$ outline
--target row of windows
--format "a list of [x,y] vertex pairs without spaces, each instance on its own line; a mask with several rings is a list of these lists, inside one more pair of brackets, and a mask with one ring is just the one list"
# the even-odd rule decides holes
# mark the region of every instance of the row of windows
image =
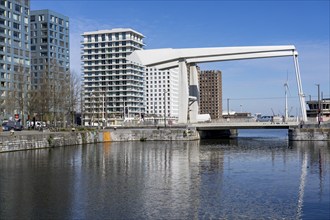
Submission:
[[[11,24],[12,24],[12,28],[17,30],[21,31],[21,24],[14,22],[7,21],[3,19],[0,19],[0,24],[2,24],[6,26],[7,27],[9,27],[9,29],[1,27],[1,28],[3,31],[4,29],[3,34],[7,34],[7,32],[9,36],[11,32],[10,26],[11,28]],[[24,33],[27,34],[28,34],[28,26],[24,26]]]
[[[155,109],[165,109],[164,102],[159,102],[159,104],[158,102],[159,106],[157,106],[154,104],[158,104],[156,103],[154,103],[150,102],[150,107],[148,106],[149,104],[149,102],[145,103],[147,104],[147,109],[153,109],[153,108],[154,107],[154,110]],[[170,105],[170,102],[166,103],[169,105]],[[168,109],[168,107],[165,108]],[[170,110],[167,111],[170,112]],[[153,106],[154,105],[155,105],[155,106]]]
[[[155,79],[156,81],[157,77],[152,78],[154,77],[146,77],[146,80],[151,80]],[[166,79],[166,76],[161,77],[160,75],[158,78],[159,79]],[[167,79],[170,79],[170,76],[167,76]],[[147,75],[147,74],[146,73],[146,75]]]
[[[317,110],[319,106],[318,104],[309,104],[309,108],[312,110]],[[321,104],[322,109],[329,109],[330,105],[330,104]]]
[[163,71],[157,72],[148,72],[148,69],[146,69],[146,75],[149,76],[147,75],[154,76],[160,75],[158,76],[162,75],[166,75],[171,73],[169,71],[167,72]]
[[119,47],[128,45],[139,48],[143,48],[141,47],[143,46],[133,41],[122,41],[120,45],[119,42],[111,43],[98,43],[85,45],[85,48],[91,48],[108,47]]
[[[153,92],[157,92],[157,89],[153,90],[152,89],[148,90],[147,88],[146,92],[149,93],[149,90],[151,95],[152,93]],[[158,89],[158,93],[159,92],[164,92],[164,89]],[[168,85],[163,85],[163,87],[171,87]],[[170,92],[170,89],[168,89],[168,92]],[[158,86],[156,87],[158,88]]]
[[25,42],[23,45],[21,39],[16,38],[12,39],[13,38],[9,38],[1,37],[0,35],[0,44],[4,45],[7,44],[12,46],[13,47],[17,47],[21,48],[25,45],[24,49],[29,50],[30,48],[30,47],[28,43],[29,42]]
[[151,96],[163,97],[164,95],[164,93],[158,93],[158,96],[157,95],[157,93],[148,93],[148,91],[146,91],[148,98],[150,96],[151,98]]
[[[48,31],[41,31],[40,33],[39,31],[39,36],[44,37],[50,36],[51,37],[59,38],[61,40],[67,39],[68,41],[69,37],[69,36],[64,34],[55,32],[53,31],[49,31],[49,34]],[[31,31],[31,37],[37,37],[38,35],[38,31]]]
[[[50,51],[59,52],[57,53],[62,54],[69,54],[69,50],[64,48],[58,47],[57,46],[57,51],[56,51],[56,47],[51,45],[49,48]],[[39,48],[41,50],[48,50],[48,46],[46,45],[40,45]],[[32,45],[31,47],[31,51],[35,51],[37,47],[35,46],[37,45]]]
[[132,48],[128,47],[117,47],[119,48],[114,48],[102,49],[98,50],[100,49],[89,49],[84,51],[85,53],[93,55],[96,54],[103,53],[107,53],[124,52],[131,52],[132,50]]
[[[118,54],[112,54],[104,55],[106,54],[100,55],[88,55],[83,57],[88,59],[86,60],[96,60],[98,61],[100,59],[109,59],[113,57],[122,57],[122,58],[126,57],[126,54],[122,53],[124,54],[116,53]],[[126,59],[122,59],[121,58],[122,63],[126,63]],[[116,59],[116,60],[120,60],[121,59]],[[90,62],[92,61],[88,61],[88,63]]]
[[[21,16],[17,14],[13,13],[10,12],[0,8],[0,16],[6,17],[10,19],[11,18],[12,18],[16,21],[21,21]],[[24,23],[27,24],[29,23],[29,21],[28,17],[24,17]]]
[[[159,99],[158,97],[158,100],[164,102],[164,97],[160,97]],[[146,98],[146,101],[153,101],[153,98]],[[172,99],[169,97],[167,97],[167,100],[169,101]],[[155,101],[157,101],[157,97],[155,97],[154,100]],[[158,102],[154,102],[156,103]],[[161,103],[160,101],[159,103]]]
[[[11,1],[4,0],[0,0],[0,5],[4,7],[7,7],[9,9],[14,9],[15,10],[14,11],[19,13],[23,13],[23,6],[22,6],[19,4],[15,4],[14,5]],[[27,7],[24,7],[24,13],[28,15],[29,15],[29,8]],[[30,5],[29,4],[29,0],[25,0],[25,2],[24,2],[26,6]],[[14,8],[13,8],[13,4],[14,6]]]
[[[65,27],[69,28],[69,23],[68,21],[64,21],[64,19],[56,17],[52,15],[50,15],[50,19],[49,21],[57,24],[60,25],[64,26],[65,23]],[[40,21],[38,22],[47,21],[49,20],[45,17],[48,15],[40,14],[42,15],[31,15],[30,17],[30,21],[33,22]]]
[[[149,88],[153,88],[153,85],[148,85],[148,83],[146,83],[146,88],[148,89]],[[169,83],[168,85],[163,84],[162,88],[163,87],[167,87],[165,86],[170,87]],[[161,85],[155,85],[155,88],[157,88],[161,87]],[[170,83],[170,81],[167,82]]]
[[62,47],[66,47],[67,48],[69,47],[69,43],[67,42],[63,42],[65,41],[55,39],[50,37],[51,38],[44,37],[46,38],[31,38],[31,44],[35,44],[40,43],[44,44],[48,43],[58,45]]
[[123,33],[117,33],[111,34],[113,33],[105,34],[98,34],[85,36],[86,39],[87,37],[87,42],[98,42],[100,39],[100,41],[117,40],[124,39],[128,38],[139,39],[141,40],[142,38],[141,36],[131,33],[121,32]]
[[[157,81],[152,81],[154,82],[150,81],[146,81],[146,84],[157,84]],[[165,83],[165,81],[158,81],[159,84]],[[170,80],[167,80],[168,85],[170,82]]]
[[[127,74],[125,69],[120,70],[116,69],[118,70],[106,71],[97,71],[99,72],[87,71],[85,68],[84,72],[85,70],[85,75],[93,75],[93,74],[97,76],[97,75],[101,74],[100,75],[110,74],[114,75]],[[143,72],[138,72],[130,70],[128,73],[132,75],[137,75],[142,76],[143,74]]]

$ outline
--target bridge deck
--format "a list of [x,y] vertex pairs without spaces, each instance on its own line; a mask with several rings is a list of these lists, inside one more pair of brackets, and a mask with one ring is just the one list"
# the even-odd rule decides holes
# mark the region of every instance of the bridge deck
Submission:
[[228,122],[214,123],[210,122],[212,123],[200,123],[192,124],[193,127],[196,127],[197,130],[216,130],[235,129],[286,129],[298,127],[299,123],[297,122],[278,123],[266,122]]

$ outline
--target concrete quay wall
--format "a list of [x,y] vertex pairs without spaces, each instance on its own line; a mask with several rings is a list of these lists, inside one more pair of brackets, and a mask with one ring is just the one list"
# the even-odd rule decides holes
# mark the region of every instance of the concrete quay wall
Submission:
[[162,128],[158,129],[130,129],[102,130],[74,132],[22,132],[16,132],[12,135],[8,132],[0,134],[0,153],[5,152],[46,148],[66,146],[72,145],[87,144],[116,141],[178,141],[183,140],[187,141],[192,140],[199,140],[199,134],[195,129],[173,128],[175,129],[169,128],[165,129]]
[[330,141],[330,128],[295,128],[289,130],[289,140],[298,141],[307,141],[305,140],[311,141],[309,140],[316,141]]

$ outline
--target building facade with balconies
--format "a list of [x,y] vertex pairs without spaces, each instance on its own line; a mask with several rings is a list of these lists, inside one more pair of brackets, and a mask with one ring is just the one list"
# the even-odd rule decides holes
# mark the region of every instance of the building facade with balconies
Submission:
[[144,45],[143,40],[144,36],[140,33],[130,28],[116,28],[116,29],[87,32],[83,33],[82,50],[83,84],[83,125],[99,125],[104,122],[108,122],[109,118],[128,118],[139,117],[145,113],[144,101],[144,67],[138,64],[131,63],[126,60],[126,56],[133,51],[142,49]]
[[29,24],[30,4],[30,0],[0,0],[0,119],[8,119],[15,116],[24,120],[24,116],[26,116],[27,96],[27,92],[29,88],[30,74],[30,28]]

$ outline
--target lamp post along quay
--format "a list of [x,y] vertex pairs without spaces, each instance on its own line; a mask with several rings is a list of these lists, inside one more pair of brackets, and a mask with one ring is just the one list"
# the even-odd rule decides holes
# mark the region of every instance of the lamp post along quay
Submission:
[[164,89],[164,126],[166,129],[166,89]]
[[317,119],[319,126],[321,121],[321,119],[320,121],[321,113],[321,107],[320,92],[320,84],[316,84],[316,85],[318,89],[318,104],[317,115]]

